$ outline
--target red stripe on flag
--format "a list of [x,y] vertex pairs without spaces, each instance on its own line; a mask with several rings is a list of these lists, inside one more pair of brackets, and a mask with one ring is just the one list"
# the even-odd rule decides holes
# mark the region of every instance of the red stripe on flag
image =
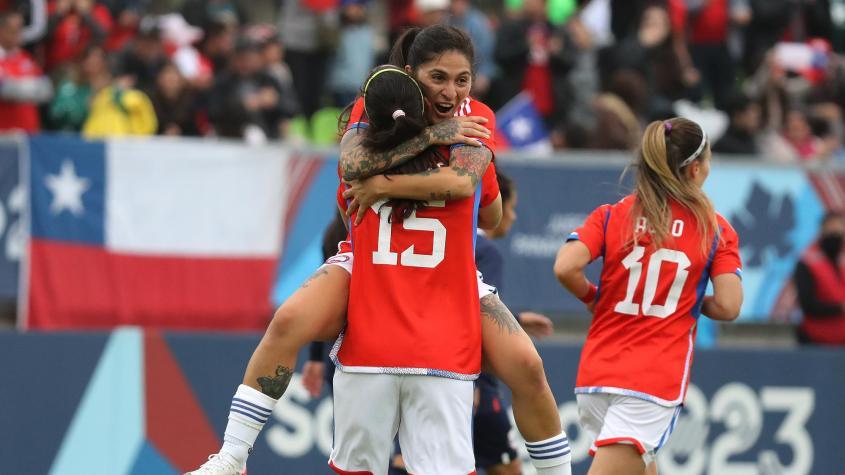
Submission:
[[287,212],[285,216],[285,230],[290,230],[294,219],[298,214],[301,203],[307,192],[315,176],[323,165],[324,161],[307,157],[292,157],[289,161],[289,172],[292,178],[289,190]]
[[106,329],[121,325],[134,325],[172,329],[221,329],[256,330],[264,328],[273,314],[270,299],[276,261],[269,258],[189,258],[127,255],[111,253],[97,247],[32,239],[30,246],[29,302],[27,326],[33,329]]
[[146,439],[174,466],[181,472],[191,470],[210,453],[214,453],[220,448],[220,441],[216,435],[208,419],[161,334],[154,331],[144,334],[144,358],[146,409]]

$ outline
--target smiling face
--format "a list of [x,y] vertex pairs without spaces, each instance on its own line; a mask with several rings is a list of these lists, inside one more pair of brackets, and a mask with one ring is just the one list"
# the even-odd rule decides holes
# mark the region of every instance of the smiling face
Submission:
[[426,115],[429,123],[438,123],[454,117],[458,107],[469,95],[472,84],[472,72],[470,63],[465,55],[459,51],[451,50],[443,53],[428,61],[423,63],[414,71],[410,66],[406,66],[406,70],[414,76],[422,87],[426,97]]

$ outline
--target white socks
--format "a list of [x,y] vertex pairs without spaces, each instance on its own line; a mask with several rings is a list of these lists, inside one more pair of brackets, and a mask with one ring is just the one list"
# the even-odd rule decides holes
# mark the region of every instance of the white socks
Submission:
[[537,475],[571,475],[571,457],[569,444],[566,434],[562,433],[551,438],[535,442],[525,442],[531,461],[535,468]]
[[232,400],[228,421],[224,436],[224,443],[220,453],[228,454],[236,460],[241,468],[245,468],[246,461],[258,435],[269,418],[277,401],[270,397],[248,386],[242,384],[238,388]]

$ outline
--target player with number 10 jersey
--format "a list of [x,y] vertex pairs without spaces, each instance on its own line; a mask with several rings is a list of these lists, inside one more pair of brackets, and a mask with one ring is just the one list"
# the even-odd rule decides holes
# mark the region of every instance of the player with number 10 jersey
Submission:
[[[576,393],[604,392],[630,395],[637,394],[660,405],[674,406],[682,403],[689,380],[695,336],[695,328],[707,283],[711,275],[740,272],[737,235],[728,222],[717,213],[720,234],[707,237],[711,244],[703,251],[695,217],[688,209],[670,201],[672,220],[668,240],[657,250],[652,244],[645,217],[634,223],[630,219],[635,198],[632,194],[612,205],[603,205],[592,212],[582,226],[570,235],[569,239],[579,240],[587,246],[593,259],[603,258],[602,274],[598,288],[599,296],[595,303],[594,316],[582,354],[576,384]],[[631,229],[643,232],[636,245],[631,245]]]

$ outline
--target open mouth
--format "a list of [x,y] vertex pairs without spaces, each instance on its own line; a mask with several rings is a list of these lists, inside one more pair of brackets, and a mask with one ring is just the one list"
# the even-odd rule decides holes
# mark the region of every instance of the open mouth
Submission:
[[437,113],[442,116],[449,115],[453,111],[454,107],[453,103],[439,102],[434,104],[434,108]]

